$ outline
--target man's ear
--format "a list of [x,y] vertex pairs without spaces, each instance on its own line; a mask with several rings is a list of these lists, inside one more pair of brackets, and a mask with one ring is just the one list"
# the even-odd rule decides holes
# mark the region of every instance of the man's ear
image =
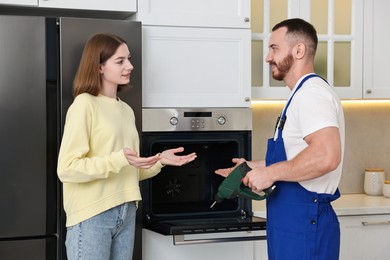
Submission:
[[305,55],[307,50],[305,45],[302,43],[298,43],[298,44],[294,46],[293,53],[294,54],[296,59],[302,59]]

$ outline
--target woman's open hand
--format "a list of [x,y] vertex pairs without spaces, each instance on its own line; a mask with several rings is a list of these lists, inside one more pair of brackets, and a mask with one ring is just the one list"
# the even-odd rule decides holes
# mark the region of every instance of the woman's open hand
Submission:
[[134,166],[134,167],[143,169],[147,169],[151,167],[160,160],[159,156],[157,155],[152,156],[148,157],[140,157],[137,152],[134,151],[128,148],[124,148],[123,150],[124,154],[128,161],[130,165]]
[[179,147],[177,148],[169,149],[162,152],[156,155],[159,157],[161,164],[166,165],[177,166],[181,166],[188,163],[192,161],[197,157],[196,153],[192,153],[185,155],[176,155],[176,153],[180,153],[184,151],[184,147]]

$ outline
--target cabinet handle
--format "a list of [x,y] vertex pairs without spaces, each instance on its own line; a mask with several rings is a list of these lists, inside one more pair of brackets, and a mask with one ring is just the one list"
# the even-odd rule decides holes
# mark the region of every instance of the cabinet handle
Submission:
[[373,222],[369,222],[363,221],[362,224],[363,226],[378,225],[390,225],[390,221],[383,221]]
[[244,22],[249,22],[251,20],[247,17],[245,17],[244,20]]
[[371,94],[372,92],[373,91],[369,89],[367,90],[366,91],[367,94]]

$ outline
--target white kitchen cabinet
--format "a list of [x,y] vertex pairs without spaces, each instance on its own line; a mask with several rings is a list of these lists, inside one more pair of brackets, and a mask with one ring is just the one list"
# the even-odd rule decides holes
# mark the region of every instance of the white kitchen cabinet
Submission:
[[152,108],[161,107],[250,107],[251,88],[250,81],[250,29],[175,27],[143,26],[143,48],[142,52],[143,64],[143,106]]
[[215,233],[205,234],[184,235],[187,242],[190,239],[189,244],[178,245],[174,245],[172,235],[165,236],[143,228],[142,233],[142,259],[145,260],[198,260],[200,259],[205,260],[250,260],[260,260],[254,257],[254,241],[224,242],[218,242],[196,243],[196,241],[213,240],[218,240],[228,238],[241,237],[239,236],[248,237],[258,235],[264,235],[264,231],[242,232]]
[[[341,234],[340,255],[339,260],[380,260],[389,259],[390,253],[390,215],[385,214],[383,215],[375,215],[339,216],[340,228]],[[254,251],[255,249],[254,258],[256,260],[264,260],[268,259],[267,252],[267,246],[266,241],[256,241],[254,245]]]
[[390,258],[390,215],[376,215],[354,216],[343,216],[339,217],[341,232],[341,237],[340,260],[382,260]]
[[138,3],[138,7],[137,20],[142,22],[145,25],[179,26],[212,27],[247,28],[250,28],[250,10],[251,0],[215,0],[211,1],[207,0],[147,0],[140,0]]
[[[390,199],[380,196],[369,196],[365,194],[342,194],[340,198],[331,203],[338,217],[340,223],[341,237],[340,260],[379,260],[390,259]],[[253,204],[254,215],[258,217],[266,217],[266,201],[254,201]],[[263,260],[259,256],[256,260]],[[254,255],[260,255],[260,251],[256,254]],[[255,246],[255,250],[260,247]]]
[[364,27],[364,87],[363,98],[390,98],[390,79],[387,74],[388,72],[388,63],[390,59],[390,53],[388,50],[388,44],[390,40],[389,30],[390,20],[389,12],[390,8],[390,1],[386,0],[365,0],[364,11],[365,12],[364,19],[365,20]]
[[[270,0],[252,0],[252,46],[253,50],[252,63],[252,98],[257,99],[287,99],[291,92],[284,86],[283,82],[278,82],[272,79],[269,66],[264,60],[268,52],[268,42],[272,27],[277,23],[287,18],[298,17],[309,21],[316,27],[319,42],[315,62],[315,71],[327,80],[341,98],[351,99],[362,98],[363,84],[363,1],[346,1],[330,0],[326,1],[304,0],[275,1]],[[381,29],[385,31],[385,25]],[[368,0],[372,3],[377,1]]]
[[254,260],[268,260],[267,242],[266,240],[260,240],[254,242]]
[[15,5],[20,6],[18,5],[25,6],[38,6],[38,0],[0,0],[0,4],[11,5]]
[[105,0],[39,0],[39,7],[52,8],[76,9],[90,10],[109,11],[132,12],[137,12],[137,0],[117,0],[113,1]]

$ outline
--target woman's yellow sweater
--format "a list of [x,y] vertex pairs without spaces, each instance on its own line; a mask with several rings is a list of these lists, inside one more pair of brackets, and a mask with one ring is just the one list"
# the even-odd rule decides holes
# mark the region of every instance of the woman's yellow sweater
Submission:
[[141,170],[130,165],[123,152],[123,148],[129,148],[139,153],[139,138],[135,123],[134,111],[125,102],[101,95],[95,96],[85,93],[77,96],[67,112],[65,126],[59,154],[57,171],[59,178],[63,183],[63,194],[64,208],[67,216],[66,227],[72,226],[122,203],[141,200],[139,181],[152,177],[159,173],[163,166],[159,162],[147,170]]

